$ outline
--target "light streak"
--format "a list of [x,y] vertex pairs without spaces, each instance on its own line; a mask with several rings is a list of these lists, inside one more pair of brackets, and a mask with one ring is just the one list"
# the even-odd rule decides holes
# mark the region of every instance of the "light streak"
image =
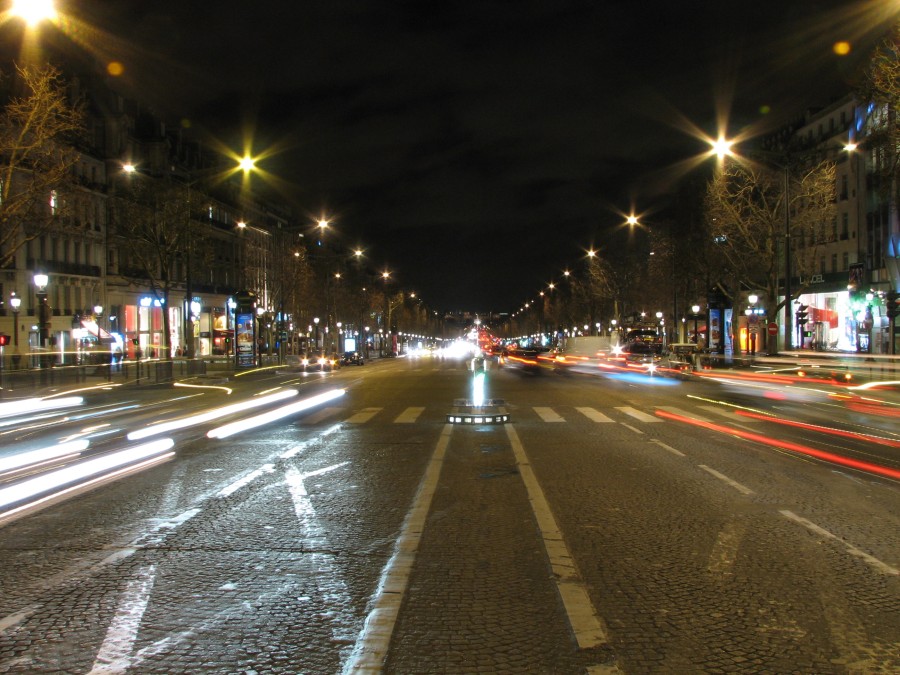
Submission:
[[19,453],[5,458],[0,458],[0,472],[7,472],[20,469],[27,466],[32,466],[69,456],[76,456],[90,445],[88,440],[78,440],[63,443],[31,451]]
[[222,390],[228,394],[234,393],[232,389],[228,387],[219,385],[202,385],[179,382],[175,382],[174,385],[176,387],[188,388]]
[[166,453],[175,443],[167,438],[111,453],[61,469],[49,472],[7,487],[0,489],[0,507],[4,507],[55,489],[90,478],[94,478],[113,470],[120,470],[131,464],[152,459],[159,459],[158,455],[175,453]]
[[784,419],[763,414],[749,412],[742,410],[737,410],[735,414],[755,419],[758,419],[783,425],[815,431],[841,437],[849,438],[865,442],[870,442],[896,448],[900,448],[900,441],[890,439],[878,436],[856,432],[847,431],[799,421]]
[[829,462],[872,473],[896,480],[900,480],[900,470],[857,460],[788,441],[770,438],[765,436],[710,422],[693,419],[658,409],[656,415],[670,420],[683,422],[711,430],[759,443],[771,447],[783,449]]
[[128,440],[139,440],[154,435],[197,425],[232,414],[280,401],[297,395],[297,390],[288,389],[268,396],[232,404],[187,417],[173,420],[152,425],[136,431],[130,432],[127,436]]
[[80,406],[83,402],[83,397],[70,397],[54,399],[51,401],[48,396],[46,399],[42,398],[32,398],[23,400],[0,404],[0,417],[6,417],[28,413],[55,410],[61,408]]
[[268,423],[297,413],[315,406],[338,398],[346,393],[344,389],[337,389],[294,403],[290,404],[257,416],[235,422],[211,430],[206,434],[210,438],[225,438],[240,432],[258,427]]

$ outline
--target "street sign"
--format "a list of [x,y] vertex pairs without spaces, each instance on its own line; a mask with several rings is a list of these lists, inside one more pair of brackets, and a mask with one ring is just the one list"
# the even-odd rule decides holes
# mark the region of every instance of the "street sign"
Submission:
[[770,322],[767,327],[768,333],[768,334],[773,336],[778,334],[778,327],[777,323],[774,322]]

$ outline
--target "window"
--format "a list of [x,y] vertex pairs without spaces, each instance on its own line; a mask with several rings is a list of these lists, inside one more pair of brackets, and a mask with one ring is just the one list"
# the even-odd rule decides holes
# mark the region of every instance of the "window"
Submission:
[[825,274],[827,270],[826,269],[826,259],[823,255],[820,259],[820,274]]
[[838,263],[838,257],[836,253],[833,253],[831,257],[831,270],[833,273],[838,271],[837,265]]
[[843,252],[842,257],[842,270],[847,271],[845,270],[849,270],[849,253],[847,252]]
[[844,174],[841,178],[840,199],[844,200],[848,200],[848,177]]
[[51,214],[54,216],[58,215],[59,203],[58,194],[56,190],[52,190],[50,194],[49,205],[51,210]]
[[841,221],[841,231],[840,236],[841,240],[847,240],[849,237],[849,214],[845,212],[842,214]]

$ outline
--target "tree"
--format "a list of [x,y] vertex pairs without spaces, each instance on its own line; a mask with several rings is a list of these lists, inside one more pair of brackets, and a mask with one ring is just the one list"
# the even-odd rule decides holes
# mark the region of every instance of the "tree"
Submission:
[[859,93],[861,100],[874,104],[868,121],[867,136],[867,144],[871,149],[875,158],[874,168],[883,192],[894,201],[898,198],[898,173],[900,169],[900,118],[898,114],[900,110],[900,21],[896,21],[891,32],[875,50],[869,63]]
[[48,65],[40,68],[28,67],[17,68],[17,76],[10,81],[16,86],[21,86],[24,95],[11,97],[0,118],[0,267],[6,267],[14,260],[16,252],[29,241],[36,239],[52,228],[59,218],[66,215],[67,202],[62,196],[72,187],[72,170],[80,156],[74,146],[83,130],[83,114],[80,106],[70,104],[60,72]]
[[163,307],[163,343],[160,347],[165,359],[171,357],[171,324],[169,312],[171,291],[182,281],[186,265],[185,255],[189,250],[199,248],[192,238],[194,229],[190,221],[190,206],[186,186],[141,175],[129,180],[130,186],[115,202],[114,226],[121,255],[120,274],[137,284],[148,283],[151,292]]
[[[803,286],[796,288],[790,297],[778,302],[779,280],[784,261],[784,241],[791,241],[791,261],[793,273],[805,278],[812,274],[820,245],[825,242],[826,228],[835,218],[835,164],[827,160],[806,168],[786,168],[780,171],[756,166],[737,161],[728,161],[709,183],[705,203],[709,245],[721,256],[722,263],[717,279],[715,272],[711,272],[711,282],[727,288],[723,282],[730,280],[733,288],[747,287],[762,290],[771,317],[805,290]],[[772,343],[769,351],[777,351]]]

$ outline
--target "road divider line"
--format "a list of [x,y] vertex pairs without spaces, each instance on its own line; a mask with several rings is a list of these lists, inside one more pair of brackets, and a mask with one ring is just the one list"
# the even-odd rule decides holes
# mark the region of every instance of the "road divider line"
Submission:
[[754,491],[747,487],[723,474],[708,466],[704,465],[699,465],[700,468],[726,483],[743,494],[748,495],[754,494]]
[[587,649],[603,645],[608,642],[606,629],[594,608],[588,592],[547,501],[534,473],[524,448],[515,430],[511,425],[507,425],[506,430],[537,522],[564,607],[579,649]]
[[721,576],[726,576],[730,574],[736,558],[739,547],[746,529],[746,523],[737,521],[729,521],[721,529],[711,550],[707,567],[709,572]]
[[895,576],[900,575],[900,570],[888,564],[861,550],[821,527],[789,510],[780,510],[779,513],[791,520],[803,526],[817,534],[825,538],[836,541],[842,544],[846,547],[850,554],[860,558],[883,573]]
[[136,577],[131,580],[122,595],[115,615],[96,657],[89,675],[104,673],[124,673],[128,669],[133,646],[144,614],[150,599],[150,595],[155,581],[156,569],[154,564],[141,569]]
[[370,610],[352,652],[343,669],[343,673],[381,673],[408,583],[440,475],[454,424],[445,424],[410,510],[407,515],[391,557],[383,570],[379,584],[370,604]]
[[661,447],[671,453],[677,456],[681,457],[685,457],[685,454],[673,447],[657,439],[650,439],[650,443],[651,442]]

